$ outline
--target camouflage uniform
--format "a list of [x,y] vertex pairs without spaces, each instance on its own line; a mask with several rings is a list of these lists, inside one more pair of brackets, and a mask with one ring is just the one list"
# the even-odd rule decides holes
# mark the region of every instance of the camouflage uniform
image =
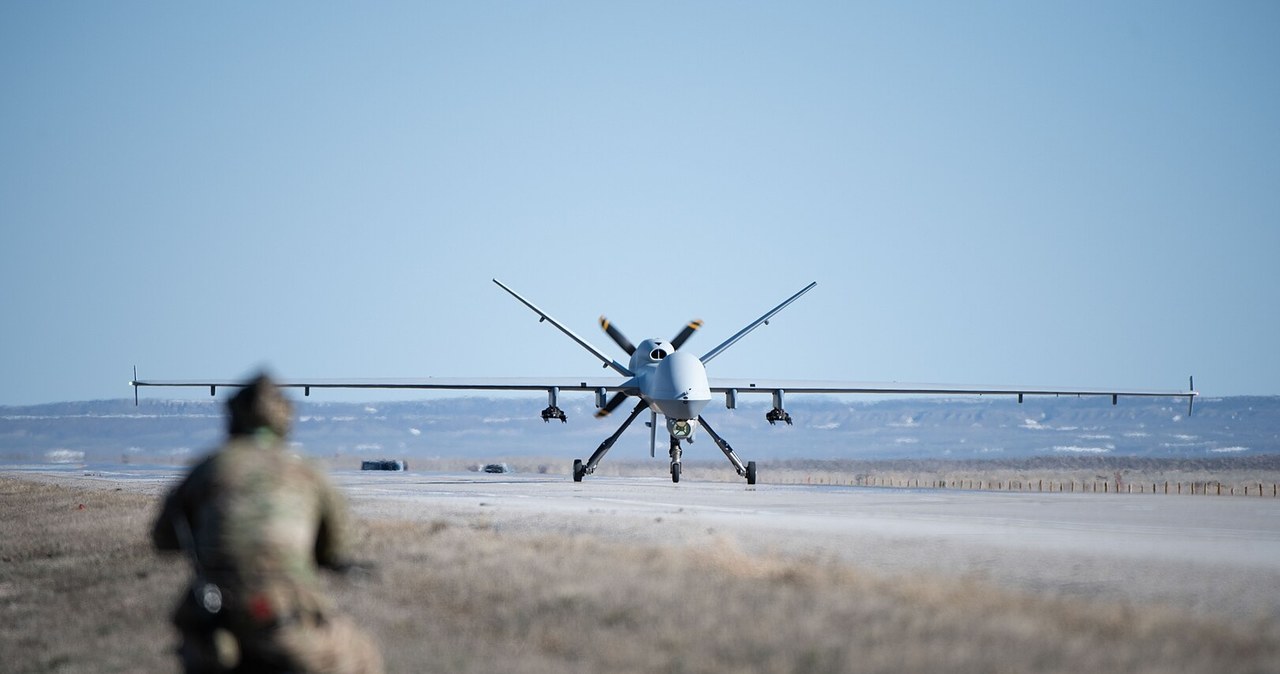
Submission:
[[[167,497],[151,534],[159,550],[182,550],[192,540],[198,557],[198,575],[172,618],[181,633],[183,662],[187,672],[264,671],[316,672],[382,672],[382,659],[373,641],[347,618],[337,614],[323,594],[317,566],[342,568],[348,533],[346,508],[342,497],[319,470],[286,448],[284,439],[292,412],[287,401],[265,376],[248,385],[230,403],[231,439],[197,466]],[[220,609],[213,615],[202,608],[196,594],[205,581],[220,589]],[[190,522],[188,537],[182,522]]]

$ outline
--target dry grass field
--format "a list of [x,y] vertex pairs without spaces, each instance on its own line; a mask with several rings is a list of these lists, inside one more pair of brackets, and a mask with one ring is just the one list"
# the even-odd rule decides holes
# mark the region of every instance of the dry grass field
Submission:
[[[947,488],[1038,491],[1089,491],[1146,494],[1195,494],[1280,497],[1280,454],[1254,457],[1218,459],[1149,459],[1138,457],[1038,457],[1001,461],[966,461],[915,459],[891,460],[793,460],[760,462],[759,479],[762,484],[822,484],[929,487],[943,485]],[[669,470],[665,455],[653,460],[618,459],[603,462],[595,473],[600,476],[666,476]],[[741,480],[726,461],[698,459],[684,462],[684,477],[697,481],[737,482]],[[522,474],[550,473],[569,476],[572,463],[562,458],[528,457],[494,458]],[[473,458],[414,459],[411,468],[421,471],[461,472],[479,467]],[[356,460],[330,461],[331,468],[357,466]]]
[[[333,578],[330,588],[348,612],[378,636],[392,672],[881,672],[920,671],[973,672],[1280,672],[1280,626],[1270,622],[1234,622],[1117,604],[1079,602],[1014,593],[971,581],[942,578],[895,579],[871,574],[836,561],[750,556],[719,540],[694,546],[631,545],[580,536],[520,536],[494,531],[479,519],[472,522],[362,520],[360,554],[377,566],[373,576]],[[0,476],[0,669],[13,672],[176,672],[167,614],[188,575],[183,560],[154,554],[144,538],[157,497],[108,489],[72,488]]]

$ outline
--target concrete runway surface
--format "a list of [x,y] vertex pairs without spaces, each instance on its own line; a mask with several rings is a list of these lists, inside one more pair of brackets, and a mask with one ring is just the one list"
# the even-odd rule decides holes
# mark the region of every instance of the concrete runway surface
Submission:
[[1237,619],[1280,618],[1280,500],[1274,498],[1158,495],[987,492],[951,490],[791,485],[784,486],[686,481],[676,485],[663,478],[590,477],[577,485],[564,476],[338,472],[334,474],[362,516],[476,522],[507,532],[577,534],[645,544],[729,544],[746,552],[784,555],[804,560],[839,559],[861,568],[908,579],[919,575],[964,577],[1032,593],[1127,602],[1139,609],[1185,611]]
[[[834,560],[910,582],[913,577],[964,578],[1036,594],[1126,602],[1138,610],[1183,611],[1232,619],[1280,619],[1280,500],[1268,497],[995,492],[927,489],[724,483],[687,480],[677,485],[664,478],[589,477],[581,484],[560,475],[338,471],[331,473],[361,517],[446,521],[462,526],[483,526],[514,535],[581,535],[644,545],[727,545],[747,553],[781,555],[801,562]],[[3,468],[3,472],[74,485],[89,483],[160,495],[183,473],[179,468],[163,467],[110,470]]]

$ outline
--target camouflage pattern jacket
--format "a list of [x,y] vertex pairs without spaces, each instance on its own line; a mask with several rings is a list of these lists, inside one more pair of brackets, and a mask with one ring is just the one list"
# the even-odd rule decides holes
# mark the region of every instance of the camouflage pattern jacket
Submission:
[[340,568],[347,556],[349,529],[345,500],[319,469],[287,448],[280,438],[266,431],[253,435],[236,436],[193,468],[185,480],[168,494],[152,530],[153,543],[160,550],[180,550],[184,547],[177,518],[188,521],[203,580],[216,584],[222,590],[224,610],[232,628],[258,629],[308,617],[322,618],[331,608],[321,593],[318,566]]

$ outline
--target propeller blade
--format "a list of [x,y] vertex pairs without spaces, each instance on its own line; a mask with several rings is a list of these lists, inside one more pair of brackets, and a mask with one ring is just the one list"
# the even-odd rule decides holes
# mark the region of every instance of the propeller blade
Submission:
[[594,415],[598,418],[602,418],[607,416],[620,406],[627,397],[627,394],[622,392],[618,392],[610,399],[604,407],[598,410]]
[[602,315],[599,320],[602,328],[629,356],[635,352],[636,348],[617,328],[612,325],[606,317]]
[[702,326],[703,322],[699,319],[694,319],[685,326],[681,331],[671,342],[673,349],[678,349]]

